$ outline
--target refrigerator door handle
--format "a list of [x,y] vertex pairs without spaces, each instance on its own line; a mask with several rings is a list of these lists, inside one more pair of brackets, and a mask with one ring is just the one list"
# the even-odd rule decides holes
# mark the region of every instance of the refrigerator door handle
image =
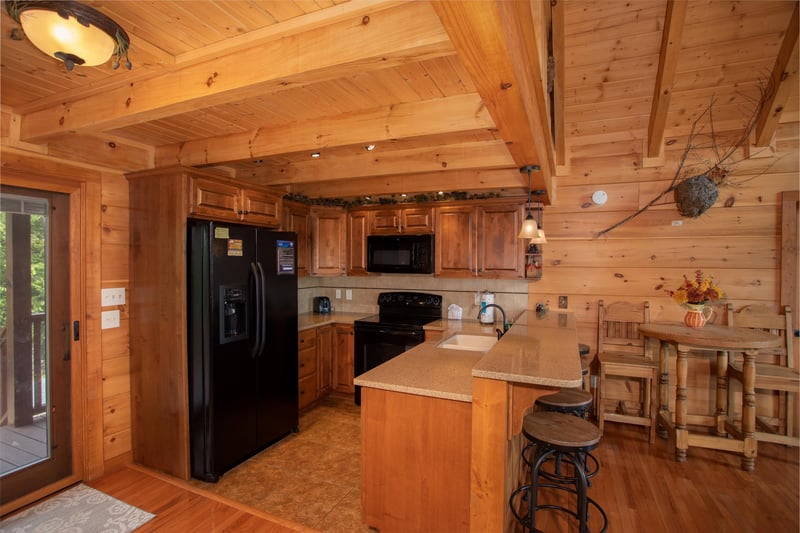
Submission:
[[254,305],[256,317],[255,318],[255,337],[251,345],[250,350],[251,358],[255,358],[260,354],[262,330],[261,332],[262,316],[262,283],[263,279],[258,270],[261,266],[251,262],[250,267],[254,285],[255,300]]
[[257,262],[257,266],[260,277],[260,289],[258,306],[261,317],[260,327],[259,344],[257,354],[260,357],[263,353],[266,342],[267,319],[266,306],[266,277],[261,262]]

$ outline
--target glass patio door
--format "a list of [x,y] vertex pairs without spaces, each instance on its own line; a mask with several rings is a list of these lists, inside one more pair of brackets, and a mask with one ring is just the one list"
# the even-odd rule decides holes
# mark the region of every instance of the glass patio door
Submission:
[[69,197],[63,194],[5,187],[0,187],[0,503],[7,503],[71,474],[70,401],[69,247]]

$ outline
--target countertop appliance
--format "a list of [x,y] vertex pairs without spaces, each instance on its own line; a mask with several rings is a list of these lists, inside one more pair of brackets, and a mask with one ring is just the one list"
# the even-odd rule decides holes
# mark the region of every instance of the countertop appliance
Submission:
[[326,314],[332,312],[331,303],[329,298],[325,296],[321,296],[313,298],[313,312],[316,313]]
[[371,235],[367,237],[367,271],[381,273],[424,274],[430,274],[434,272],[434,236],[429,234],[421,234],[417,235]]
[[206,221],[190,220],[188,226],[188,318],[190,438],[191,476],[214,483],[225,472],[298,427],[297,289],[296,258],[296,234],[292,232],[275,232],[255,227]]
[[[354,321],[354,375],[357,376],[383,363],[417,345],[425,341],[423,325],[442,318],[442,299],[440,295],[411,292],[380,292],[378,299],[379,313]],[[360,405],[360,387],[355,386],[355,403]]]

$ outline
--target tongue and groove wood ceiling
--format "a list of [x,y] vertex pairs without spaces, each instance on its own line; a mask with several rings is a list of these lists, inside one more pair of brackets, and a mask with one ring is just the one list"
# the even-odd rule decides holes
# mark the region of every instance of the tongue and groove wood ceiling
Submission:
[[[278,186],[313,198],[443,190],[500,190],[523,193],[529,180],[518,168],[534,163],[533,186],[553,195],[557,182],[571,179],[571,166],[585,156],[631,154],[640,161],[659,161],[669,140],[687,134],[693,121],[715,98],[714,117],[717,129],[741,129],[763,87],[774,77],[772,97],[756,133],[756,145],[766,146],[782,128],[797,128],[797,1],[661,0],[454,1],[442,2],[378,0],[162,1],[84,1],[118,22],[131,37],[132,70],[113,70],[109,64],[66,71],[61,62],[43,55],[26,39],[11,38],[17,25],[3,10],[0,81],[7,145],[126,171],[177,164],[215,168],[241,179]],[[550,65],[552,93],[548,92],[548,54],[554,58]]]

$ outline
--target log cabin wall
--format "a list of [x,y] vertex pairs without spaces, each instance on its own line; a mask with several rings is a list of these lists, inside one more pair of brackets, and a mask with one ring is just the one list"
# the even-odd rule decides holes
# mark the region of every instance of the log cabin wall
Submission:
[[[247,86],[238,55],[245,47],[240,41],[219,55],[216,43],[183,27],[181,18],[154,14],[148,18],[181,31],[153,30],[148,38],[176,40],[137,48],[135,77],[181,58],[188,66],[152,78],[153,96],[133,110],[131,124],[110,98],[124,101],[129,91],[100,91],[113,74],[108,65],[73,76],[48,74],[46,84],[38,77],[53,70],[52,58],[43,57],[28,42],[4,40],[4,84],[22,82],[4,98],[4,104],[22,108],[33,127],[21,142],[20,125],[4,107],[0,123],[4,182],[12,166],[16,177],[29,171],[29,186],[80,181],[89,192],[85,205],[87,261],[85,350],[85,474],[88,480],[131,459],[128,313],[122,305],[120,329],[99,330],[100,288],[129,287],[127,171],[154,167],[154,145],[174,164],[178,150],[188,165],[244,158],[240,173],[255,172],[251,138],[260,138],[261,150],[302,154],[264,167],[302,177],[273,182],[301,193],[332,196],[362,194],[365,189],[397,194],[409,186],[425,191],[455,184],[464,189],[519,189],[520,153],[504,134],[522,131],[513,120],[495,123],[440,24],[440,15],[417,1],[389,10],[391,2],[375,2],[381,8],[369,13],[376,28],[384,10],[391,25],[427,29],[428,44],[417,52],[426,62],[397,55],[398,72],[383,66],[357,79],[375,78],[411,98],[401,102],[375,94],[376,109],[346,104],[362,100],[345,61],[342,77],[319,87],[316,75],[296,72],[297,89],[274,92]],[[428,280],[423,290],[440,291],[467,309],[473,290],[497,290],[499,302],[512,310],[542,302],[554,309],[561,295],[578,318],[580,342],[596,346],[597,301],[650,300],[652,320],[680,320],[683,311],[665,293],[698,267],[715,276],[736,308],[749,303],[779,304],[781,290],[780,191],[798,191],[798,113],[796,96],[787,101],[770,148],[743,153],[714,207],[698,219],[681,219],[669,199],[600,238],[596,234],[643,206],[670,183],[685,143],[685,122],[707,103],[717,84],[753,90],[747,70],[770,73],[783,38],[791,3],[695,2],[686,18],[690,23],[664,141],[666,151],[661,158],[646,155],[647,129],[665,10],[663,0],[642,0],[631,3],[560,2],[568,10],[552,14],[566,20],[567,56],[556,62],[556,70],[581,62],[556,81],[555,124],[563,130],[554,140],[555,167],[543,223],[549,242],[543,246],[544,276],[540,282],[504,281],[501,285],[475,280]],[[321,130],[333,130],[331,144],[360,144],[358,119],[391,141],[398,130],[414,137],[435,139],[443,124],[452,127],[452,139],[424,149],[406,141],[405,152],[383,156],[381,169],[363,163],[355,156],[313,166],[304,157]],[[242,93],[287,98],[266,102],[289,116],[279,117],[259,103],[254,113],[206,112],[207,100],[220,96],[193,94],[197,116],[165,97],[178,77],[192,87],[217,90],[207,72],[191,63],[193,53],[198,60],[217,61]],[[414,277],[305,278],[301,283],[301,305],[318,292],[353,287],[354,302],[333,301],[341,310],[369,311],[379,290],[420,290]],[[704,412],[711,403],[709,359],[696,357],[690,365],[690,412]],[[360,49],[359,24],[343,24],[341,15],[332,15],[331,65],[343,50]],[[310,115],[312,109],[295,91],[342,105],[340,114],[356,119],[338,131],[339,117]],[[392,45],[372,37],[378,48],[348,57],[361,70],[385,62]],[[548,2],[537,2],[533,20],[542,68]],[[373,117],[397,106],[402,117],[435,117],[413,127]],[[314,33],[320,23],[313,16],[293,30]],[[92,112],[73,112],[67,121],[50,121],[72,105]],[[591,193],[606,190],[609,202],[601,206],[591,204]],[[104,9],[135,10],[137,3],[111,2]],[[206,46],[199,51],[173,37],[180,34]],[[210,142],[177,133],[205,129]],[[357,4],[349,13],[368,23],[370,19]],[[786,71],[796,90],[797,67],[793,63]],[[82,77],[99,88],[77,91]],[[771,28],[774,35],[757,39],[760,26]],[[302,48],[312,66],[318,50]],[[558,114],[560,98],[567,99],[566,117]],[[706,36],[731,35],[722,45]],[[73,121],[88,131],[73,137]],[[384,30],[400,46],[404,37]],[[299,145],[301,132],[314,141]],[[258,78],[265,86],[282,80]],[[270,125],[245,118],[266,117]],[[487,168],[471,170],[477,159]],[[708,55],[721,58],[707,67]],[[287,123],[297,135],[284,135]],[[105,141],[105,127],[116,142]],[[709,20],[721,22],[711,32]],[[738,9],[747,22],[734,18]],[[263,33],[255,42],[268,42]]]

